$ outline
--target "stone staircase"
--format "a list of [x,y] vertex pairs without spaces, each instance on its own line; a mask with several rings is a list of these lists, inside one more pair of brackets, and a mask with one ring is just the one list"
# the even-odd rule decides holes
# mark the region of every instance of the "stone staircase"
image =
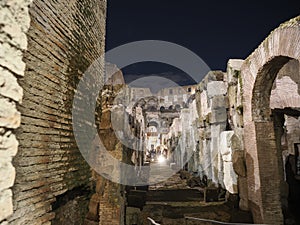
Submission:
[[[214,211],[215,207],[219,207],[225,204],[222,202],[204,203],[204,189],[196,188],[191,188],[187,186],[186,181],[181,179],[179,174],[175,174],[164,182],[154,185],[150,186],[148,191],[146,195],[146,201],[142,211],[141,212],[141,218],[142,224],[149,224],[148,216],[154,220],[158,223],[164,225],[172,225],[185,224],[185,220],[184,217],[188,215],[191,216],[204,216],[210,218],[223,217],[227,222],[230,218],[230,214],[225,212],[218,212],[217,215]],[[193,222],[193,221],[188,224],[202,224],[199,222]]]
[[[194,225],[222,224],[231,223],[249,224],[253,223],[252,217],[248,212],[244,212],[232,209],[227,205],[223,203],[217,203],[215,204],[209,203],[209,205],[205,204],[188,204],[184,203],[176,204],[171,203],[163,204],[155,204],[151,203],[146,205],[143,210],[141,216],[143,225],[149,225],[148,217],[153,218],[153,220],[162,225],[181,225],[179,224]],[[215,223],[200,221],[188,220],[184,219],[187,217],[201,218],[207,220],[213,220],[221,223]]]
[[[213,190],[198,187],[194,188],[191,188],[187,185],[186,180],[181,179],[178,172],[165,181],[160,183],[149,186],[147,190],[131,190],[128,196],[128,212],[131,211],[131,215],[127,214],[130,221],[137,221],[127,223],[126,225],[138,224],[139,225],[147,225],[151,224],[148,218],[152,219],[157,223],[161,225],[192,225],[213,224],[207,222],[190,220],[186,221],[185,218],[187,216],[227,222],[238,222],[251,223],[252,219],[249,213],[245,212],[242,212],[235,208],[234,204],[230,202],[210,200],[210,196],[216,195],[213,193],[209,193]],[[155,175],[160,171],[151,171]],[[160,175],[164,172],[161,170]]]

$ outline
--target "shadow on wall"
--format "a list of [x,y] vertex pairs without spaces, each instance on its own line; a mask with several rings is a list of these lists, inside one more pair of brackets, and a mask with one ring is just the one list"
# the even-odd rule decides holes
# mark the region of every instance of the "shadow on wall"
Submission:
[[[248,204],[250,209],[254,219],[255,217],[257,221],[263,221],[263,218],[261,217],[262,213],[260,210],[262,208],[258,207],[260,206],[260,200],[258,199],[254,200],[248,200]],[[257,172],[254,168],[254,161],[251,155],[247,153],[246,154],[247,173],[247,177],[251,179],[257,179],[254,177],[258,177]],[[253,193],[256,195],[254,196],[259,196],[261,192],[260,186],[260,182],[258,183],[254,183],[253,185],[255,186],[249,187],[249,186],[247,187],[255,190],[251,193]]]

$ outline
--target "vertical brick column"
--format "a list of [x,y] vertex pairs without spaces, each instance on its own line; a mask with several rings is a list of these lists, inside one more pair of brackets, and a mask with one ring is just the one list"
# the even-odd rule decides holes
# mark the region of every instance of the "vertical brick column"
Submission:
[[278,156],[275,137],[273,121],[266,121],[264,122],[255,122],[256,136],[257,145],[258,161],[260,174],[261,186],[260,185],[261,193],[261,206],[260,206],[263,210],[263,221],[272,224],[282,224],[283,218],[280,202],[280,180],[281,180],[278,162]]
[[119,225],[121,222],[121,210],[122,206],[120,203],[120,189],[119,191],[120,185],[116,184],[110,181],[107,181],[106,184],[103,195],[100,200],[100,221],[99,225]]

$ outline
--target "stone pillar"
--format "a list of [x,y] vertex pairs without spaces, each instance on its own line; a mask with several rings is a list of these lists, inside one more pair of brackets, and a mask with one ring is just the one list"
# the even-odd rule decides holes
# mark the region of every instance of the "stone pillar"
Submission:
[[243,87],[241,71],[241,67],[244,61],[240,59],[229,59],[227,66],[227,74],[228,90],[229,112],[229,124],[234,133],[231,139],[231,147],[233,151],[232,158],[233,168],[235,172],[238,176],[238,191],[240,199],[239,205],[240,209],[245,210],[249,210],[248,201],[248,186],[246,173],[245,160],[245,154],[243,140],[244,135],[243,112],[243,101],[242,97]]
[[209,105],[211,109],[211,116],[209,121],[211,130],[211,157],[212,175],[211,179],[214,184],[219,184],[224,182],[218,179],[219,175],[219,162],[220,154],[219,156],[220,140],[220,136],[221,132],[226,130],[227,118],[227,98],[225,97],[227,93],[227,84],[223,81],[212,81],[207,84],[207,94],[209,102]]
[[234,170],[233,165],[232,159],[233,154],[233,150],[231,146],[231,139],[234,134],[234,131],[225,131],[221,133],[220,138],[220,153],[222,157],[223,163],[223,171],[224,175],[223,180],[225,188],[228,191],[232,194],[237,194],[238,192],[238,188],[237,175]]
[[[262,122],[255,122],[257,148],[258,160],[260,183],[259,189],[261,190],[261,199],[260,208],[262,213],[263,221],[267,221],[272,224],[282,224],[283,218],[281,206],[280,201],[280,175],[278,163],[277,149],[276,144],[274,133],[269,131],[274,131],[274,126],[272,121],[266,121]],[[276,217],[273,217],[275,213]],[[266,132],[268,135],[266,136]]]

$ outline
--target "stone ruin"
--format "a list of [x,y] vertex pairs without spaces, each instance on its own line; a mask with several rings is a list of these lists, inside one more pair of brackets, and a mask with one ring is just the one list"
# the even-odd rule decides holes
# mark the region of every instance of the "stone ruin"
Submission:
[[[90,168],[79,152],[73,132],[72,121],[72,103],[76,87],[84,72],[90,65],[104,53],[106,8],[106,1],[84,0],[59,1],[29,0],[5,0],[0,3],[0,173],[0,224],[124,224],[126,187],[108,181],[98,176]],[[198,84],[194,86],[195,91],[177,111],[158,113],[165,120],[161,128],[165,128],[163,137],[164,145],[175,152],[173,165],[182,167],[185,152],[191,155],[187,170],[207,177],[210,183],[222,187],[232,194],[239,196],[239,208],[251,211],[255,223],[282,224],[289,218],[289,205],[298,203],[300,167],[298,162],[300,150],[300,74],[299,70],[300,50],[300,16],[284,23],[274,30],[246,60],[234,59],[229,60],[226,72],[212,71]],[[142,158],[134,149],[126,149],[112,133],[110,115],[117,88],[125,88],[129,92],[120,73],[111,80],[98,96],[95,118],[100,136],[115,158],[140,166]],[[143,117],[141,104],[135,107],[140,111],[126,115],[131,118],[130,129],[143,140],[145,139],[147,117]],[[99,62],[94,80],[104,81],[104,63]],[[89,123],[89,117],[81,123]],[[90,99],[84,99],[88,105]]]

